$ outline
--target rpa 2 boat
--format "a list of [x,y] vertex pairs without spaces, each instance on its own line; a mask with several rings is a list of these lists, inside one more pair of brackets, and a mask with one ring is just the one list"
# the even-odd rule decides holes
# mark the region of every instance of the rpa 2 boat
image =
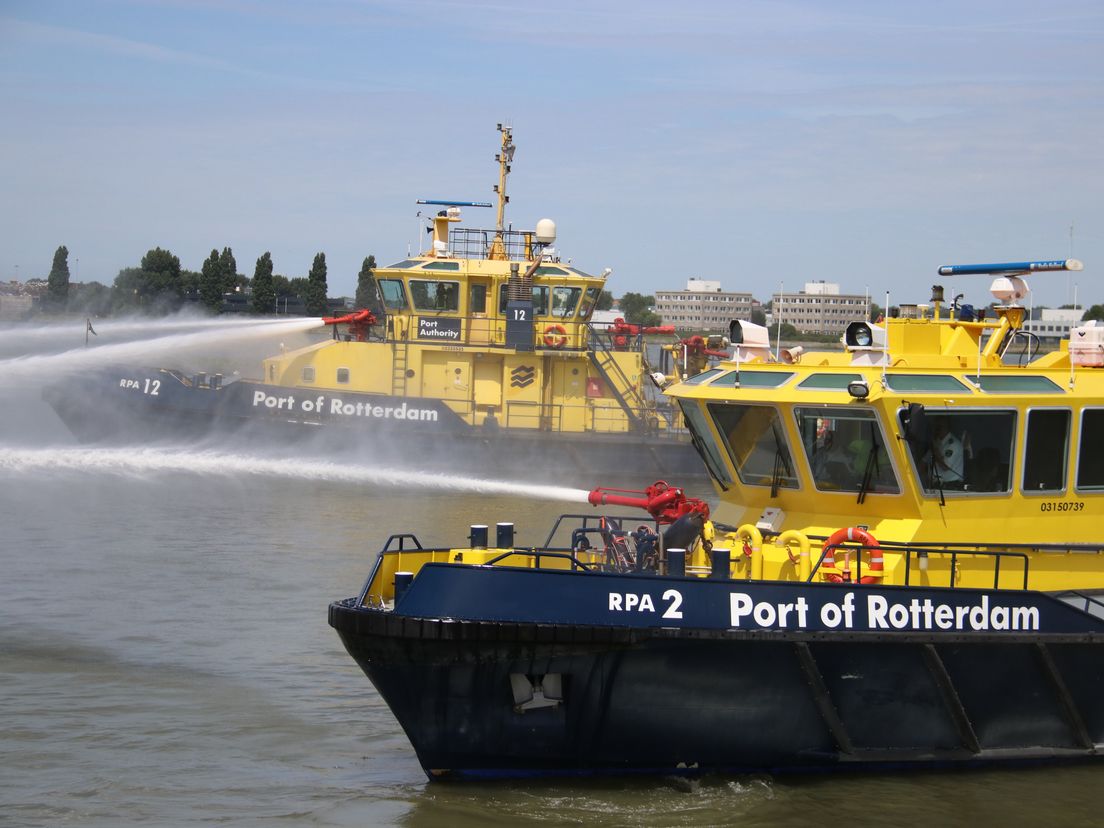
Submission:
[[45,395],[68,427],[84,440],[133,439],[138,432],[170,437],[242,428],[278,433],[282,440],[329,431],[347,449],[367,444],[377,457],[401,445],[398,460],[454,467],[457,462],[536,463],[549,471],[585,469],[608,463],[626,471],[657,467],[670,474],[690,473],[701,468],[676,410],[663,400],[651,376],[665,366],[648,363],[643,334],[664,334],[672,341],[663,356],[677,358],[667,372],[680,377],[699,371],[720,344],[699,336],[676,342],[673,327],[643,328],[619,320],[609,329],[592,326],[591,318],[610,271],[594,276],[561,259],[554,248],[555,225],[542,219],[533,232],[505,228],[506,185],[515,149],[509,127],[501,127],[496,230],[458,228],[462,207],[492,207],[490,203],[433,201],[428,250],[374,272],[375,304],[351,314],[319,321],[331,325],[334,338],[264,360],[262,378],[223,384],[221,376],[187,376],[172,370],[112,369],[55,385]]
[[[942,306],[940,289],[919,317],[850,325],[842,353],[803,353],[784,361],[771,353],[762,328],[733,322],[734,358],[672,387],[721,499],[718,510],[661,481],[641,493],[596,488],[587,499],[602,511],[563,517],[540,549],[516,548],[511,526],[471,527],[470,540],[454,548],[423,549],[412,534],[391,537],[358,595],[330,605],[329,622],[400,721],[429,778],[655,772],[844,770],[876,767],[913,768],[1096,758],[1104,745],[1104,552],[1099,526],[1104,496],[1104,328],[1082,326],[1060,350],[1009,364],[1017,345],[1031,340],[1021,328],[1024,272],[1081,268],[1065,261],[951,268],[940,272],[992,272],[1002,304],[987,318]],[[646,520],[610,511],[647,510]]]

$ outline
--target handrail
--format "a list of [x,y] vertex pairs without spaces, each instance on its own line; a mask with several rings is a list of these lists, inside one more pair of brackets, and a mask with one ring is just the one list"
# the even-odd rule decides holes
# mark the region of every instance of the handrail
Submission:
[[[415,551],[425,551],[416,536],[412,533],[392,534],[387,540],[380,554],[385,554],[394,552]],[[416,547],[408,549],[404,546],[405,539],[411,540]],[[399,549],[391,549],[391,542],[397,539],[399,543]]]
[[[389,343],[432,343],[514,351],[513,347],[505,345],[506,316],[494,310],[478,315],[461,315],[452,311],[421,310],[408,307],[400,309],[389,309],[373,330],[379,329],[379,333],[371,333],[368,340]],[[609,346],[590,322],[575,313],[565,317],[547,313],[534,317],[534,350],[538,352],[585,352],[610,351]],[[417,338],[417,317],[461,321],[459,336],[456,340],[431,340]],[[568,330],[568,341],[561,347],[550,347],[543,342],[544,330],[548,325],[563,325]],[[645,354],[646,345],[642,335],[631,337],[631,343],[624,351]],[[473,323],[486,323],[477,327],[484,329],[472,334]],[[394,324],[397,319],[406,320],[403,325]]]
[[599,515],[592,513],[585,514],[562,514],[558,517],[544,542],[543,546],[552,547],[552,542],[562,522],[569,519],[580,519],[584,522],[581,528],[586,529],[592,527],[592,522],[605,519],[621,522],[628,522],[636,525],[645,524],[651,524],[656,530],[658,535],[658,522],[641,514],[625,515]]
[[1051,596],[1063,601],[1067,596],[1074,596],[1084,601],[1084,605],[1083,612],[1090,613],[1090,604],[1096,606],[1099,610],[1102,617],[1104,617],[1104,603],[1101,599],[1078,590],[1066,590],[1061,592],[1051,593]]
[[535,560],[535,568],[540,569],[540,561],[542,557],[559,558],[571,561],[573,568],[578,568],[588,571],[594,571],[592,566],[577,559],[573,553],[542,550],[534,548],[529,550],[523,549],[516,549],[505,552],[488,561],[484,562],[481,566],[492,566],[510,557],[517,555],[533,556]]
[[[911,586],[911,570],[913,553],[919,558],[933,553],[950,555],[951,563],[949,571],[949,588],[955,588],[960,556],[976,556],[994,558],[994,589],[999,589],[1001,562],[1003,558],[1013,558],[1021,560],[1023,565],[1023,590],[1028,589],[1030,559],[1027,553],[992,549],[959,549],[952,545],[929,545],[925,544],[905,545],[889,545],[882,543],[877,547],[865,545],[850,544],[841,548],[865,551],[877,549],[883,553],[889,551],[903,553],[905,557],[905,574],[904,585]],[[806,582],[813,581],[830,550],[834,552],[839,548],[825,547],[813,566]],[[862,554],[856,557],[856,566],[853,583],[860,583],[862,576]]]

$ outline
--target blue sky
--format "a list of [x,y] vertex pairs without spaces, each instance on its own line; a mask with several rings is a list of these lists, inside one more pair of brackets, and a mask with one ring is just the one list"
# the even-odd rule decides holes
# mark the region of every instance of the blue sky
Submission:
[[[507,219],[521,229],[546,216],[557,220],[560,252],[591,273],[612,266],[612,293],[680,288],[688,277],[720,280],[726,290],[750,290],[759,298],[821,278],[893,303],[925,300],[940,264],[1066,257],[1072,252],[1087,268],[1077,275],[1032,278],[1035,304],[1062,304],[1077,290],[1080,303],[1104,302],[1104,107],[1104,4],[1093,2],[699,2],[515,2],[294,0],[101,0],[94,2],[0,0],[0,279],[46,276],[55,247],[66,243],[77,280],[109,283],[153,246],[167,247],[197,271],[212,247],[232,246],[241,272],[251,276],[256,258],[269,249],[279,274],[305,276],[317,251],[328,255],[330,295],[351,294],[364,255],[395,262],[420,241],[417,198],[493,199],[497,121],[512,123],[517,146]],[[975,302],[986,301],[986,279],[953,285]],[[469,226],[492,226],[492,211],[466,211]]]

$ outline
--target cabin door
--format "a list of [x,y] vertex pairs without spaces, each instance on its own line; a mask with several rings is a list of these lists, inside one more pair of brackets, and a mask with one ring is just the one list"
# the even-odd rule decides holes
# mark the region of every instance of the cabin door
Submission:
[[467,317],[468,321],[468,343],[475,345],[483,345],[490,344],[493,340],[493,320],[489,311],[492,299],[491,294],[491,280],[484,278],[473,278],[469,280]]

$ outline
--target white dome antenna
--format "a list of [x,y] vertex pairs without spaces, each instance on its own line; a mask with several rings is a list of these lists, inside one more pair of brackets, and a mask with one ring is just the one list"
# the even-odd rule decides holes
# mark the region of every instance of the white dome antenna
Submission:
[[545,245],[553,243],[556,239],[556,226],[554,221],[545,217],[536,223],[535,237],[538,242]]

